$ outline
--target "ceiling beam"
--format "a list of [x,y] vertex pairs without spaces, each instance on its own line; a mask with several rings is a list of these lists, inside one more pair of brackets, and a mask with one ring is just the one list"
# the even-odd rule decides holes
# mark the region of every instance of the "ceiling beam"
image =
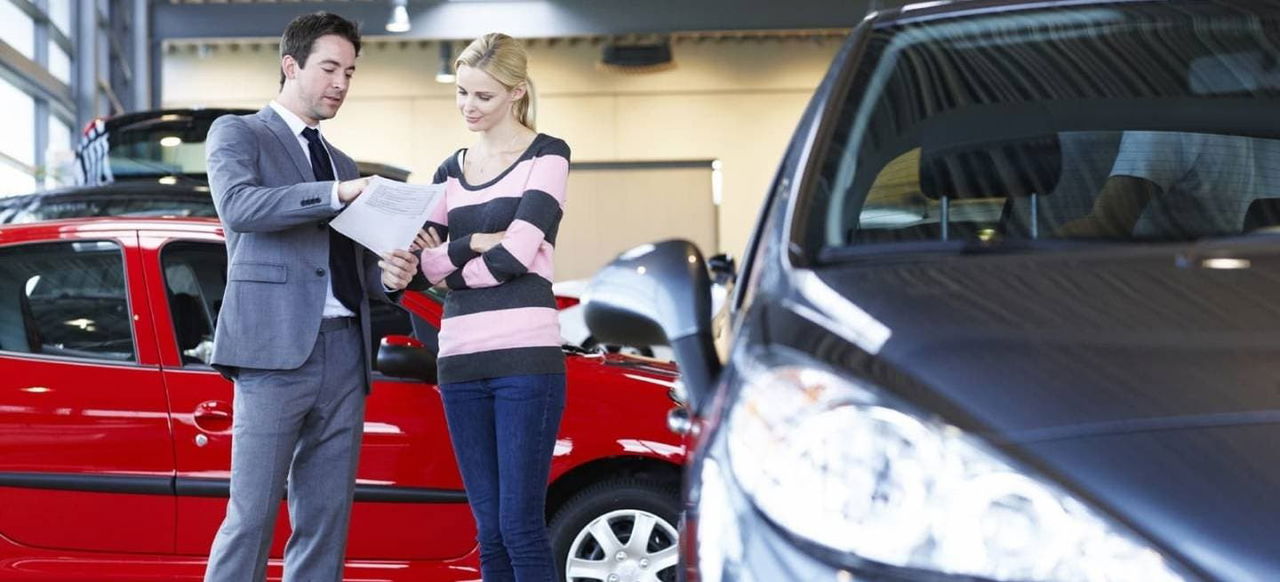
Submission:
[[[516,0],[409,0],[412,31],[392,36],[410,39],[470,39],[495,30],[523,38],[565,37],[694,31],[835,28],[852,27],[864,17],[874,0]],[[359,22],[364,35],[392,35],[383,29],[390,14],[390,2],[325,2],[189,4],[157,3],[153,5],[153,39],[159,41],[177,39],[278,37],[291,18],[310,11],[328,10]]]

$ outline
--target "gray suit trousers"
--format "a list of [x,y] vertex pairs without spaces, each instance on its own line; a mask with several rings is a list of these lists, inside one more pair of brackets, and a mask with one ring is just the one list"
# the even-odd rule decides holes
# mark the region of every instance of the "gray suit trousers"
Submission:
[[362,429],[365,403],[363,350],[360,327],[354,318],[324,320],[314,348],[302,367],[294,370],[265,370],[241,368],[235,382],[230,498],[226,516],[213,541],[205,581],[247,582],[264,580],[279,505],[287,484],[288,509],[293,530],[284,552],[285,581],[341,581]]

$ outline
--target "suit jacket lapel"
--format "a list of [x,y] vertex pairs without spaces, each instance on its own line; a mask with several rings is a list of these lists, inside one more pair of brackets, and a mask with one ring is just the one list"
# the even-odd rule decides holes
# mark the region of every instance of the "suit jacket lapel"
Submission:
[[314,176],[309,161],[304,157],[297,137],[293,135],[288,126],[271,107],[267,106],[260,111],[258,115],[280,142],[289,156],[303,181],[314,181]]

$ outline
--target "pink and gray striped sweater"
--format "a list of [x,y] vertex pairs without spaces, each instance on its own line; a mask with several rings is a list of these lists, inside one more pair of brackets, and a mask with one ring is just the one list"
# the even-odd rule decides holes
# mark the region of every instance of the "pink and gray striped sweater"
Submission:
[[[512,375],[562,373],[565,369],[556,305],[552,289],[554,244],[565,201],[570,149],[563,140],[539,133],[519,159],[503,173],[482,185],[468,185],[462,171],[463,149],[446,160],[438,169],[433,182],[446,184],[444,204],[439,204],[427,222],[448,242],[436,248],[422,251],[421,271],[433,285],[444,281],[449,288],[439,335],[438,376],[441,384]],[[506,231],[502,242],[483,254],[470,250],[471,234]]]

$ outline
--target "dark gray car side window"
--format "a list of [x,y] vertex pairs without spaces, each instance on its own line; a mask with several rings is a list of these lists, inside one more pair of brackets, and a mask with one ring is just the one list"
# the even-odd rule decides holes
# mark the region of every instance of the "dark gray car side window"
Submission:
[[13,352],[125,362],[136,361],[136,354],[127,291],[122,250],[117,243],[109,241],[79,241],[75,242],[23,245],[0,249],[0,350]]

